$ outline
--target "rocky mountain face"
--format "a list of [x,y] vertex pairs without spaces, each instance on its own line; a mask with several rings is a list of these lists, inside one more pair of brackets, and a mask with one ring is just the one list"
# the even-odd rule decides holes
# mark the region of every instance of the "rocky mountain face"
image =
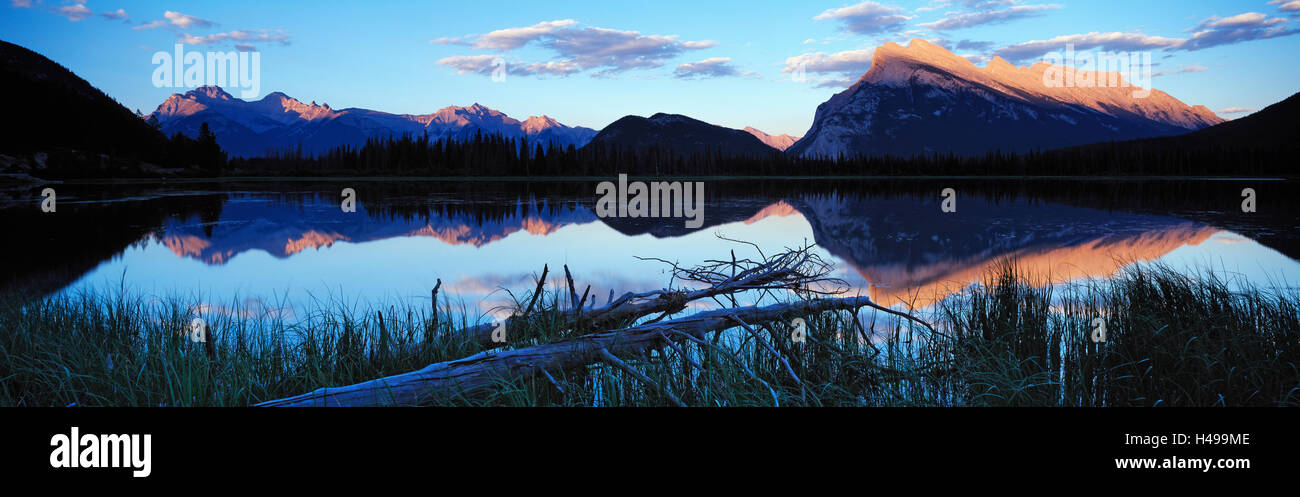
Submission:
[[775,135],[770,135],[762,131],[752,127],[747,127],[742,130],[749,133],[757,138],[765,144],[773,148],[783,151],[787,149],[796,142],[799,138],[787,134]]
[[[818,107],[811,130],[787,151],[802,156],[893,155],[907,156],[930,153],[983,154],[991,151],[1020,152],[1100,142],[1182,134],[1224,122],[1204,106],[1189,106],[1161,91],[1152,89],[1143,99],[1136,96],[1143,89],[1126,84],[1117,73],[1088,73],[1041,62],[1029,67],[1017,67],[998,57],[982,68],[932,43],[914,38],[906,48],[891,42],[876,48],[870,70],[857,82]],[[1066,87],[1046,83],[1044,76],[1050,70],[1066,81],[1095,81],[1099,85]]]
[[534,143],[553,143],[562,147],[585,145],[597,132],[588,128],[566,126],[547,116],[531,117],[521,122],[499,111],[477,104],[467,107],[446,107],[434,113],[421,115],[389,113],[359,108],[333,109],[328,104],[304,103],[283,93],[274,92],[256,101],[239,100],[218,87],[209,86],[170,96],[150,115],[158,120],[165,134],[181,133],[195,137],[202,123],[207,122],[216,135],[222,148],[233,156],[253,157],[263,155],[269,150],[285,150],[300,147],[306,153],[320,153],[342,145],[359,146],[372,137],[428,134],[431,139],[467,139],[478,133],[497,134],[513,138],[527,138]]

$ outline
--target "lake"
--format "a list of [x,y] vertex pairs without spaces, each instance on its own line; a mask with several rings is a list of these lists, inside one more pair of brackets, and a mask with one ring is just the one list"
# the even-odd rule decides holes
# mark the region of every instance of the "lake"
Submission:
[[[660,259],[691,265],[710,259],[757,258],[756,245],[768,254],[811,243],[851,291],[886,305],[923,307],[983,279],[998,262],[1009,258],[1049,282],[1108,277],[1128,263],[1162,263],[1189,273],[1211,270],[1238,285],[1293,287],[1300,279],[1300,187],[1295,180],[1249,179],[884,179],[696,179],[706,183],[702,228],[688,229],[681,218],[601,218],[594,209],[599,178],[560,182],[342,179],[143,183],[72,183],[55,185],[57,211],[41,212],[40,189],[5,192],[0,216],[10,237],[1,286],[38,293],[128,290],[149,296],[195,298],[210,312],[296,315],[319,305],[368,306],[429,305],[430,293],[440,279],[442,297],[480,317],[501,313],[511,296],[528,294],[546,264],[551,284],[561,288],[566,264],[581,291],[589,285],[601,304],[611,294],[680,286]],[[1256,212],[1242,212],[1244,188],[1254,189]],[[342,209],[344,188],[356,191],[355,213]],[[955,211],[943,212],[941,191],[952,187]]]

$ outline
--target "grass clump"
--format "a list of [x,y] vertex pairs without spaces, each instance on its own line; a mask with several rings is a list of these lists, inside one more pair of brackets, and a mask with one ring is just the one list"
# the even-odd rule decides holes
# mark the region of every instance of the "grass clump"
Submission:
[[[1121,406],[1263,406],[1300,404],[1300,297],[1291,289],[1262,289],[1225,280],[1214,273],[1185,274],[1161,265],[1130,265],[1111,279],[1054,286],[1034,284],[1011,264],[997,270],[990,280],[939,304],[940,325],[953,331],[955,338],[948,348],[956,372],[965,379],[966,399],[975,404],[1014,405]],[[1096,342],[1091,338],[1101,324],[1105,329],[1105,343]]]

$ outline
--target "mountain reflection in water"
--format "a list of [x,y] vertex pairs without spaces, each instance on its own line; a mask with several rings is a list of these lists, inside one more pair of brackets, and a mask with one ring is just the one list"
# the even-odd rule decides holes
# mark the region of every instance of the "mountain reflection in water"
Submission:
[[[468,307],[485,312],[509,301],[501,288],[524,292],[543,264],[569,266],[582,287],[591,283],[594,296],[659,288],[671,284],[663,264],[634,257],[653,257],[691,264],[731,254],[751,256],[753,249],[719,237],[755,242],[768,253],[813,241],[855,291],[886,304],[928,305],[983,278],[1007,257],[1044,281],[1060,282],[1111,275],[1128,262],[1161,261],[1191,270],[1210,265],[1262,285],[1299,277],[1293,211],[1252,216],[1232,212],[1240,186],[1230,182],[1075,184],[1034,185],[954,182],[959,192],[957,213],[942,213],[938,203],[939,181],[896,181],[886,184],[710,182],[703,229],[686,230],[677,219],[602,219],[593,214],[593,184],[357,184],[227,185],[219,189],[114,192],[113,188],[60,193],[60,209],[52,220],[15,207],[0,210],[0,216],[32,232],[37,241],[22,260],[12,258],[9,285],[38,281],[41,290],[131,287],[155,295],[199,295],[212,306],[266,306],[264,298],[299,306],[309,300],[357,302],[428,299],[436,280]],[[360,197],[356,214],[341,211],[336,193],[343,187],[356,187]],[[1262,199],[1291,194],[1293,185],[1280,182],[1254,184]],[[1261,202],[1261,212],[1281,204]]]

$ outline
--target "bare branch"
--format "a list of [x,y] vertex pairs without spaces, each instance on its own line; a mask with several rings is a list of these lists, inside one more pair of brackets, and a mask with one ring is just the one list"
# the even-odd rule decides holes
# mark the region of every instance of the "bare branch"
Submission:
[[515,379],[539,376],[543,370],[569,370],[604,360],[602,350],[614,355],[640,355],[663,346],[665,336],[691,338],[698,342],[709,333],[735,327],[733,317],[749,322],[769,322],[797,315],[811,315],[823,312],[851,310],[869,301],[866,296],[802,301],[759,307],[705,311],[683,318],[653,324],[600,332],[517,349],[487,351],[458,360],[436,363],[419,370],[347,386],[319,389],[302,395],[260,403],[259,406],[328,406],[403,405],[415,404],[436,396],[452,397],[493,387],[503,379]]

